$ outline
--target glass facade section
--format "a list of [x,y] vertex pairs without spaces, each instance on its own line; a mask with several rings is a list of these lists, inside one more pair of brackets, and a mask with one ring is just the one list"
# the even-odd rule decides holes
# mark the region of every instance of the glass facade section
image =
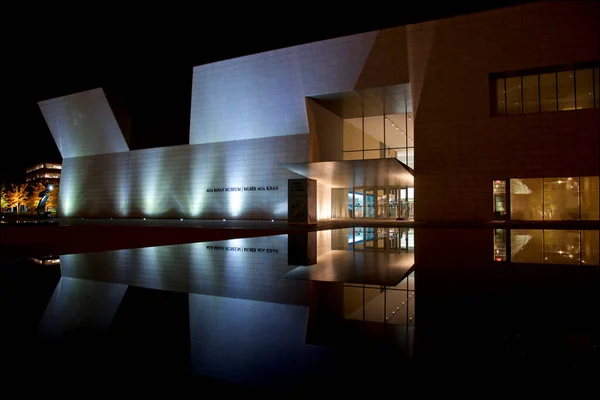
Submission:
[[501,220],[506,219],[507,215],[507,201],[506,184],[506,180],[495,180],[493,183],[493,205],[494,219]]
[[364,117],[364,150],[378,150],[382,148],[385,142],[384,137],[384,118],[383,114],[378,116]]
[[410,219],[414,218],[414,187],[354,187],[352,188],[332,188],[331,206],[332,214],[332,218],[364,218],[387,219]]
[[548,73],[539,75],[540,87],[540,112],[548,112],[557,111],[557,100],[556,77],[556,73]]
[[537,113],[540,111],[539,92],[539,75],[532,75],[530,76],[523,76],[522,80],[523,92],[523,113]]
[[363,150],[363,137],[362,118],[349,118],[343,120],[343,152],[350,151]]
[[343,160],[372,159],[395,158],[414,169],[414,124],[411,113],[407,111],[406,113],[399,113],[371,116],[366,116],[362,118],[348,118],[343,120]]
[[[587,220],[596,221],[600,220],[600,177],[595,176],[591,177],[569,177],[510,179],[510,220],[564,221]],[[493,187],[494,209],[494,216],[497,216],[499,209],[506,205],[502,203],[502,195],[500,186],[502,181],[494,181]]]
[[358,160],[363,159],[363,152],[362,150],[360,151],[343,152],[343,159],[346,160]]
[[575,79],[576,89],[575,87],[577,109],[594,108],[594,92],[593,69],[588,67],[588,69],[575,70]]
[[541,178],[527,178],[525,179],[510,179],[510,205],[511,209],[510,218],[513,220],[543,220],[543,190]]
[[579,220],[579,185],[578,178],[568,177],[563,178],[543,178],[544,187],[543,192],[543,209],[544,211],[543,220]]
[[594,67],[592,62],[586,65],[574,68],[558,68],[554,71],[537,73],[518,73],[505,76],[498,74],[490,80],[491,92],[492,115],[510,115],[558,111],[565,111],[598,107],[600,94],[599,86],[598,67]]
[[582,220],[592,220],[596,221],[600,220],[600,177],[579,177],[581,213],[580,218]]
[[600,106],[600,68],[596,67],[594,70],[593,78],[594,80],[594,107],[597,107],[596,108]]
[[567,111],[575,109],[575,96],[574,89],[575,91],[574,71],[562,71],[557,73],[557,82],[558,104],[558,111]]
[[521,77],[506,78],[506,106],[507,114],[511,115],[516,114],[522,114],[522,98],[521,81]]
[[505,82],[504,78],[495,80],[494,93],[493,105],[492,114],[495,115],[506,115],[505,92]]

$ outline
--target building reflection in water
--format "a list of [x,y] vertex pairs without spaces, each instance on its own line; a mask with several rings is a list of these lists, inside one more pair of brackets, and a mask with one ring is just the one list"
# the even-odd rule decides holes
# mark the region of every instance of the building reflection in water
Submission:
[[414,316],[414,275],[409,275],[414,263],[413,230],[399,229],[352,228],[341,230],[310,232],[262,237],[67,255],[60,256],[61,278],[46,308],[38,330],[43,337],[66,337],[76,332],[95,332],[110,336],[115,353],[125,349],[122,354],[111,354],[122,370],[129,368],[160,368],[157,364],[184,366],[200,375],[253,386],[285,385],[317,379],[334,348],[349,352],[378,343],[390,349],[386,357],[409,356]]
[[528,263],[574,265],[600,265],[599,245],[600,239],[598,230],[537,229],[494,229],[494,261],[510,261],[514,263]]
[[[204,376],[252,386],[290,385],[338,378],[341,386],[359,365],[368,364],[372,375],[393,377],[413,360],[441,367],[459,358],[482,364],[507,360],[514,352],[531,354],[550,365],[554,357],[546,349],[565,346],[560,335],[569,335],[574,328],[587,334],[598,330],[588,311],[596,301],[597,268],[572,268],[570,264],[598,265],[598,230],[554,230],[417,228],[418,234],[413,229],[358,227],[343,229],[103,252],[60,256],[61,277],[40,321],[39,333],[46,337],[63,337],[77,331],[103,332],[111,338],[111,361],[123,370],[191,371]],[[560,315],[572,315],[568,322],[549,333],[545,328]],[[523,336],[547,346],[544,351],[524,350]],[[558,289],[566,295],[560,305],[553,301]],[[419,286],[416,300],[415,280]]]

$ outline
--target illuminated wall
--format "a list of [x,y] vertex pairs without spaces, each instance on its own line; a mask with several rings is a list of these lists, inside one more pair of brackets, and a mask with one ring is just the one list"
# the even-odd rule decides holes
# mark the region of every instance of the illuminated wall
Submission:
[[120,153],[63,159],[58,215],[69,217],[137,217],[193,218],[280,219],[287,219],[287,187],[288,179],[301,177],[278,166],[283,163],[306,162],[308,151],[308,134],[195,145],[187,145],[139,150]]
[[415,220],[490,220],[492,216],[493,193],[489,188],[493,179],[553,177],[597,176],[600,169],[600,120],[598,108],[501,116],[495,116],[491,109],[491,74],[512,71],[521,71],[598,60],[600,44],[599,16],[600,6],[598,2],[561,1],[557,2],[537,2],[407,26],[409,65],[415,124],[415,178]]
[[378,31],[359,34],[256,54],[195,67],[193,73],[190,131],[190,144],[206,143],[309,133],[305,100],[306,96],[350,90],[354,89],[377,39]]
[[319,184],[317,180],[317,220],[331,219],[331,193],[332,189],[324,184]]
[[40,109],[51,133],[63,158],[79,157],[93,155],[122,152],[128,151],[129,149],[108,101],[103,90],[100,88],[42,101],[38,103]]
[[102,252],[64,255],[60,256],[62,277],[67,277],[115,283],[152,289],[230,297],[263,301],[302,305],[308,305],[308,281],[281,279],[280,276],[291,269],[288,265],[288,235],[277,235],[264,237],[141,248]]

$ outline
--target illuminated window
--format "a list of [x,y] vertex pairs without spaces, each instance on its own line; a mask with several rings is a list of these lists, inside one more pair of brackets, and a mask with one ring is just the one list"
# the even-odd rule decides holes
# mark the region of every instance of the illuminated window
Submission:
[[542,112],[557,111],[556,78],[556,73],[548,73],[544,74],[540,74],[540,98],[541,110]]
[[576,98],[576,108],[579,109],[594,108],[594,93],[593,70],[592,68],[575,70]]
[[521,77],[506,78],[506,106],[507,114],[511,115],[514,114],[522,114],[522,100],[521,81]]
[[529,76],[523,76],[522,80],[523,92],[523,113],[537,113],[540,111],[539,92],[539,75],[531,75]]
[[541,112],[564,111],[598,107],[599,87],[598,67],[592,66],[595,62],[582,64],[575,66],[565,66],[554,68],[543,68],[535,72],[531,70],[527,71],[493,74],[490,78],[491,104],[491,115],[515,115]]
[[575,110],[575,100],[574,91],[575,87],[574,76],[574,71],[563,71],[557,73],[557,82],[558,104],[558,110],[562,111]]

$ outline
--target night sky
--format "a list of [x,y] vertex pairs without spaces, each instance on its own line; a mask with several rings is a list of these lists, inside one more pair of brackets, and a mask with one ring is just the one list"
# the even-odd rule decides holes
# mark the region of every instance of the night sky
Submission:
[[0,160],[0,182],[23,181],[25,168],[40,162],[61,162],[62,159],[37,105],[38,101],[100,87],[110,91],[130,117],[132,134],[130,148],[135,149],[187,143],[189,132],[189,111],[191,100],[192,66],[314,41],[521,3],[528,1],[489,1],[481,4],[432,2],[360,3],[370,9],[321,10],[317,3],[280,3],[285,8],[267,9],[259,4],[240,8],[231,4],[204,6],[187,9],[126,11],[119,9],[59,10],[41,10],[33,17],[19,21],[15,15],[17,27],[8,40],[3,59],[8,89],[4,88],[4,117],[8,122],[1,133]]

